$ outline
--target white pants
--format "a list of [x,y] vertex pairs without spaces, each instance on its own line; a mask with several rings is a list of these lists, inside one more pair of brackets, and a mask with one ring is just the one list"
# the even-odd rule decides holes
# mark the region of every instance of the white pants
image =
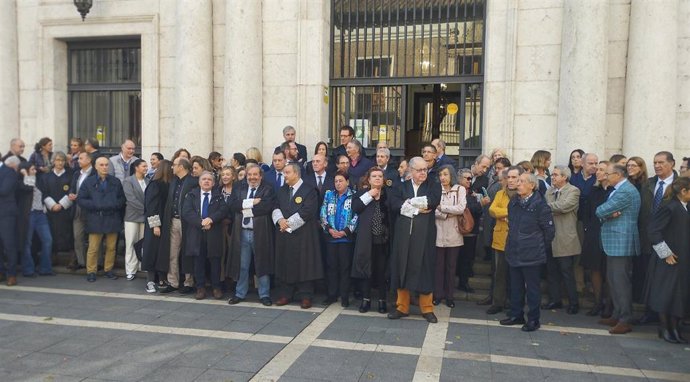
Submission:
[[125,268],[127,276],[136,274],[140,266],[134,250],[134,244],[143,239],[145,226],[145,223],[129,222],[124,222],[125,246]]

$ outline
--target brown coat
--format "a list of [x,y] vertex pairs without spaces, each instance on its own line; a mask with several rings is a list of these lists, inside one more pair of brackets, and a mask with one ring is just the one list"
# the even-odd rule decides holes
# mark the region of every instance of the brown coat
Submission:
[[547,203],[552,210],[555,229],[555,237],[552,243],[552,251],[554,257],[562,257],[578,255],[581,253],[581,245],[577,233],[577,213],[579,205],[580,190],[567,182],[558,192],[558,197],[556,198],[556,189],[554,186],[546,192],[545,198]]

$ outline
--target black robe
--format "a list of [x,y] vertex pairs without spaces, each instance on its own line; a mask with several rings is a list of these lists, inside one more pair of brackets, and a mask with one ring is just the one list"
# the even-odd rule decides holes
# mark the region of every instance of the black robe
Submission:
[[303,182],[292,198],[290,198],[289,185],[285,184],[277,191],[275,208],[279,209],[286,220],[296,212],[306,224],[291,233],[277,231],[275,243],[275,274],[278,279],[289,284],[300,282],[316,280],[323,278],[323,269],[319,235],[320,230],[317,216],[318,206],[318,190]]
[[[142,266],[142,270],[147,271],[157,271],[156,266],[160,251],[160,242],[162,234],[162,226],[161,229],[161,236],[155,236],[153,233],[153,228],[149,225],[148,218],[157,216],[161,222],[165,221],[165,207],[168,195],[168,190],[169,184],[159,180],[153,180],[147,186],[145,190],[145,214],[146,218],[145,223]],[[169,259],[169,250],[167,258]]]
[[[53,252],[63,252],[72,250],[74,247],[74,243],[72,221],[72,210],[76,207],[73,205],[66,209],[62,209],[57,213],[47,208],[47,216],[49,221],[53,243]],[[65,169],[64,173],[58,177],[52,170],[44,175],[41,180],[40,188],[43,194],[43,199],[50,197],[56,203],[69,194],[72,177],[71,169]]]
[[[396,221],[393,245],[391,256],[391,289],[406,289],[424,294],[432,293],[434,287],[436,226],[434,211],[441,201],[441,187],[438,181],[427,179],[418,189],[417,196],[427,196],[427,204],[431,212],[417,215],[411,219],[403,215],[398,215]],[[399,211],[405,201],[414,197],[414,191],[411,179],[401,184],[399,188],[392,193],[390,205],[391,210]]]
[[[372,261],[372,216],[373,218],[375,200],[372,200],[367,206],[361,201],[361,196],[369,191],[367,188],[356,193],[352,198],[352,211],[358,215],[358,224],[356,230],[356,237],[351,274],[353,278],[367,279],[371,277]],[[383,187],[379,199],[380,207],[383,213],[383,223],[388,229],[387,239],[389,244],[392,234],[391,215],[389,205],[390,201],[388,187]],[[388,252],[384,256],[389,257]]]
[[606,258],[601,242],[601,221],[596,215],[596,209],[606,201],[613,188],[604,189],[600,186],[594,186],[591,191],[587,199],[588,201],[586,204],[587,208],[579,213],[582,222],[584,234],[580,263],[585,269],[603,272]]
[[185,228],[183,232],[185,239],[185,247],[184,255],[187,257],[194,257],[199,256],[204,240],[206,245],[206,256],[210,258],[214,257],[222,258],[224,234],[222,222],[224,218],[228,215],[229,209],[221,194],[209,191],[209,196],[208,217],[214,222],[209,230],[206,231],[202,230],[201,205],[201,194],[202,192],[200,188],[195,188],[186,194],[181,217],[185,224]]
[[[156,270],[167,273],[169,271],[170,255],[170,242],[173,214],[173,203],[175,190],[178,182],[183,182],[178,201],[178,214],[182,214],[185,197],[187,193],[198,186],[198,178],[194,177],[190,173],[181,179],[175,176],[170,184],[164,210],[164,220],[162,220],[161,236],[159,246],[159,253],[156,263]],[[184,234],[186,223],[182,220],[182,238],[180,246],[179,263],[180,273],[192,273],[194,270],[194,259],[190,257],[184,256],[185,248],[185,236]]]
[[650,222],[648,231],[650,243],[655,244],[665,241],[668,246],[677,257],[677,264],[673,265],[667,264],[665,259],[660,259],[653,250],[649,263],[647,281],[644,295],[646,304],[654,311],[669,314],[675,317],[684,317],[689,311],[688,301],[690,273],[690,239],[687,235],[690,231],[690,215],[678,199],[674,198],[662,204],[653,216]]
[[[257,277],[273,274],[274,265],[274,240],[275,228],[271,216],[276,204],[274,190],[270,184],[262,182],[256,190],[253,197],[262,199],[252,209],[253,217],[254,251],[253,263]],[[240,275],[242,220],[242,202],[247,198],[250,188],[246,182],[234,186],[230,204],[230,209],[232,220],[232,232],[230,242],[230,248],[226,268],[226,275],[234,280],[238,280]]]

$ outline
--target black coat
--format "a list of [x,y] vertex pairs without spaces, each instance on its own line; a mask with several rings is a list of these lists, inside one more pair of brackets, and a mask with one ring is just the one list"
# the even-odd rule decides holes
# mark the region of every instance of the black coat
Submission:
[[602,266],[606,257],[601,242],[601,221],[596,215],[596,209],[606,201],[613,188],[604,189],[600,186],[594,186],[590,192],[588,199],[587,197],[586,209],[578,213],[583,226],[584,234],[581,259],[581,265],[586,269],[600,271],[604,270]]
[[525,205],[521,204],[519,196],[513,197],[508,206],[508,233],[505,250],[505,256],[509,265],[513,267],[532,266],[546,263],[546,248],[550,248],[552,242],[555,236],[555,230],[551,209],[541,195],[535,191]]
[[447,165],[453,166],[454,170],[458,171],[458,163],[454,159],[450,157],[446,154],[444,154],[441,158],[437,160],[438,166],[442,166]]
[[684,317],[688,312],[688,304],[690,273],[690,222],[690,215],[678,199],[674,198],[662,204],[653,216],[648,229],[651,244],[657,244],[664,241],[677,257],[677,265],[668,265],[664,259],[660,259],[654,251],[650,259],[648,271],[648,279],[645,289],[645,300],[648,306],[654,311],[669,314],[675,317]]
[[100,176],[94,176],[86,178],[81,185],[77,202],[85,216],[85,231],[88,233],[119,233],[123,228],[123,210],[126,204],[126,200],[120,180],[113,176],[107,175],[105,179],[106,186],[104,191],[99,185],[101,180]]
[[[77,202],[78,200],[78,193],[79,195],[78,183],[80,175],[80,169],[73,173],[70,185],[70,190],[69,192],[77,195]],[[73,218],[82,218],[81,209],[76,201],[71,210]],[[97,174],[96,170],[92,166],[87,174],[87,178],[92,176],[96,176]]]
[[[147,271],[156,271],[157,260],[160,254],[160,244],[162,233],[161,227],[161,236],[155,236],[152,228],[149,223],[149,218],[157,218],[161,223],[165,220],[165,207],[168,195],[168,190],[169,184],[159,180],[152,180],[145,189],[145,224],[142,265],[142,270]],[[169,250],[165,258],[169,259]]]
[[[356,236],[351,274],[355,278],[367,279],[371,277],[372,261],[372,249],[373,245],[372,238],[372,218],[374,209],[375,199],[366,205],[360,199],[363,194],[369,192],[369,189],[358,191],[352,198],[352,209],[354,213],[358,215],[358,224],[355,232]],[[391,224],[389,204],[390,204],[389,190],[385,186],[381,192],[379,200],[381,210],[384,214],[383,219],[383,223],[389,230],[387,237],[390,243],[391,233]],[[384,255],[388,258],[388,253]]]
[[[275,238],[275,227],[272,221],[271,215],[275,205],[275,193],[273,189],[268,183],[262,182],[256,190],[253,197],[261,199],[259,203],[253,206],[252,211],[253,215],[254,253],[253,261],[256,275],[259,277],[272,274],[274,270]],[[230,211],[232,222],[232,230],[229,254],[226,266],[226,275],[235,280],[239,280],[241,260],[241,238],[243,217],[242,212],[242,202],[248,197],[250,188],[246,182],[242,184],[234,186],[230,202]]]
[[[403,215],[398,215],[396,220],[393,247],[391,253],[391,288],[395,290],[400,288],[427,294],[433,291],[434,285],[436,242],[436,228],[434,211],[440,203],[442,190],[439,182],[428,179],[418,188],[417,196],[427,196],[427,205],[431,212],[417,215],[411,219]],[[390,210],[399,211],[405,201],[415,196],[412,181],[410,180],[405,182],[391,193]]]
[[[49,209],[47,211],[53,242],[53,251],[68,251],[74,248],[72,223],[74,206],[55,212]],[[44,200],[49,197],[56,203],[69,194],[72,181],[72,174],[71,169],[66,168],[63,174],[58,177],[52,170],[43,176],[40,187]]]
[[275,274],[277,278],[287,283],[292,283],[315,280],[323,278],[323,270],[321,250],[319,239],[320,228],[317,216],[319,211],[318,198],[318,193],[316,189],[307,184],[303,183],[295,193],[291,200],[289,186],[286,184],[276,192],[276,208],[280,210],[284,218],[288,218],[297,213],[301,219],[305,221],[304,225],[291,233],[277,231],[275,243]]
[[[323,202],[326,191],[335,189],[334,180],[334,176],[326,172],[321,190],[318,190],[317,183],[316,175],[313,173],[309,174],[305,174],[302,178],[305,184],[308,184],[312,187],[317,189],[319,196],[319,206],[323,205]],[[317,217],[319,213],[317,209]]]
[[20,182],[18,173],[13,169],[4,165],[0,167],[0,210],[3,216],[15,216],[18,214],[18,210],[16,192]]
[[[185,195],[190,191],[198,186],[198,179],[190,174],[181,179],[175,176],[170,184],[164,210],[164,219],[161,220],[162,224],[159,248],[159,254],[157,258],[156,269],[161,272],[168,272],[170,259],[170,237],[172,225],[173,213],[173,205],[174,195],[178,182],[183,182],[178,201],[178,211],[181,217],[184,205]],[[180,247],[180,252],[179,261],[181,273],[193,273],[193,259],[184,256],[186,239],[184,234],[186,223],[182,220],[182,241]]]
[[185,225],[185,229],[182,234],[185,238],[185,250],[184,255],[194,257],[199,256],[204,240],[206,245],[206,257],[222,257],[224,234],[222,222],[227,216],[229,212],[228,206],[220,193],[213,193],[209,190],[209,197],[208,216],[213,222],[210,229],[206,231],[202,230],[201,205],[201,198],[202,192],[200,188],[195,188],[186,194],[181,217]]

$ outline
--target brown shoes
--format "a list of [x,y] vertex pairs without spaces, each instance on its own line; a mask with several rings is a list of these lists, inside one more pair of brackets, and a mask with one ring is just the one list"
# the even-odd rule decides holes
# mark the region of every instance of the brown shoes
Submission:
[[14,286],[18,283],[17,282],[16,276],[8,276],[7,279],[7,283],[6,281],[7,286]]
[[300,307],[302,308],[300,309],[310,309],[312,306],[311,299],[307,298],[303,298],[305,299],[302,299]]
[[613,327],[617,325],[618,324],[618,320],[614,318],[605,318],[598,321],[599,324],[605,325]]
[[611,334],[624,334],[628,333],[632,331],[632,326],[626,323],[619,322],[619,323],[610,329],[609,332]]
[[214,288],[212,292],[213,296],[214,299],[218,299],[216,300],[222,299],[223,295],[222,290],[218,288]]
[[202,300],[206,298],[206,291],[204,287],[198,287],[195,294],[195,299],[198,300]]
[[282,306],[286,305],[290,302],[288,298],[286,297],[282,297],[278,299],[275,304],[277,306]]

